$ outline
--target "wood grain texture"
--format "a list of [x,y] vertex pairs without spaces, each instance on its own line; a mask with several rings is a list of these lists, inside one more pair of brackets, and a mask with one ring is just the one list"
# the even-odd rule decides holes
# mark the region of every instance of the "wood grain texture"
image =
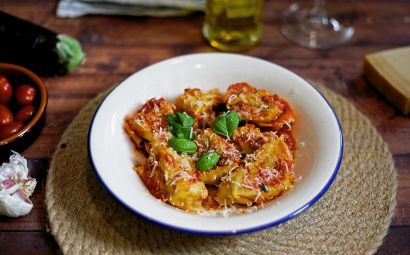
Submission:
[[[59,19],[55,17],[56,2],[44,0],[33,1],[13,0],[1,0],[0,5],[1,10],[29,20],[56,31],[74,36],[80,40],[87,55],[87,60],[83,66],[68,76],[44,78],[49,90],[49,100],[46,115],[46,124],[37,140],[22,153],[30,160],[30,169],[39,182],[33,197],[34,209],[28,216],[16,219],[0,217],[0,254],[53,254],[60,252],[52,236],[47,233],[47,214],[44,202],[45,196],[45,183],[49,161],[64,131],[78,112],[91,98],[146,66],[177,55],[201,52],[215,52],[201,36],[202,14],[198,13],[185,17],[172,18],[124,17],[89,16],[75,19]],[[397,170],[399,187],[396,212],[389,233],[377,254],[410,254],[410,117],[402,115],[375,90],[362,76],[363,57],[368,53],[403,46],[410,45],[410,1],[404,0],[330,1],[334,4],[343,6],[347,11],[345,15],[353,20],[356,32],[352,41],[341,47],[329,50],[310,50],[299,47],[287,41],[278,30],[280,14],[293,0],[280,1],[266,0],[264,10],[264,29],[262,42],[256,47],[245,53],[257,57],[279,64],[307,79],[319,82],[347,98],[365,115],[370,119],[387,143],[393,155]]]

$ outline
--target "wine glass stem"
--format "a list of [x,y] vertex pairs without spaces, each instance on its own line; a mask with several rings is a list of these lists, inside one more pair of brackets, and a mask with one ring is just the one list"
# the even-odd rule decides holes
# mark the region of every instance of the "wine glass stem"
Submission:
[[316,15],[321,16],[326,16],[325,4],[325,0],[315,0],[315,2],[313,8],[311,10],[311,14],[316,13]]
[[307,21],[308,25],[310,28],[309,29],[317,30],[321,30],[325,26],[329,25],[329,18],[325,9],[325,0],[315,0],[314,6],[309,10],[306,21]]

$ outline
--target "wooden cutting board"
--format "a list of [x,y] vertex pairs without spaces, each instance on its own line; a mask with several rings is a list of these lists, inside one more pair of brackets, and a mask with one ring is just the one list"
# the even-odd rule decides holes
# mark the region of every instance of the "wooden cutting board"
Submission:
[[402,112],[405,114],[410,114],[410,46],[406,47],[402,47],[374,53],[366,55],[364,62],[364,75],[379,91],[385,97]]

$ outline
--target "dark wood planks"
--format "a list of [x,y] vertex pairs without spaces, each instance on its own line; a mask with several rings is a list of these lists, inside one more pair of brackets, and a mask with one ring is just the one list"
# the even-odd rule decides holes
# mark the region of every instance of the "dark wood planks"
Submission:
[[[53,237],[47,233],[47,214],[45,204],[45,183],[49,161],[65,129],[81,108],[93,97],[136,71],[154,63],[173,56],[198,52],[214,52],[201,37],[202,14],[198,13],[186,17],[157,19],[153,18],[138,18],[93,16],[74,19],[59,19],[54,16],[56,1],[39,0],[33,5],[32,1],[14,0],[2,0],[0,4],[0,10],[6,11],[54,30],[72,35],[80,39],[88,57],[86,63],[72,74],[62,77],[45,78],[49,91],[49,100],[46,124],[41,135],[23,154],[30,159],[30,168],[39,182],[38,186],[33,196],[34,209],[29,215],[16,219],[0,218],[0,253],[11,254],[54,254],[59,252]],[[308,79],[321,83],[348,98],[375,126],[389,146],[395,161],[399,185],[396,212],[389,233],[377,254],[410,254],[410,118],[399,113],[362,77],[362,62],[364,54],[386,49],[410,44],[409,16],[410,4],[409,0],[398,0],[330,1],[334,4],[341,4],[348,9],[346,15],[353,19],[356,30],[355,38],[348,44],[334,50],[314,51],[301,48],[290,43],[281,35],[278,29],[280,14],[293,0],[282,1],[266,0],[264,11],[264,28],[263,39],[259,46],[246,53],[281,65]]]
[[0,250],[2,254],[7,254],[11,255],[16,254],[44,255],[53,254],[60,254],[62,253],[59,249],[58,245],[52,235],[44,231],[15,231],[11,232],[3,231],[0,234]]

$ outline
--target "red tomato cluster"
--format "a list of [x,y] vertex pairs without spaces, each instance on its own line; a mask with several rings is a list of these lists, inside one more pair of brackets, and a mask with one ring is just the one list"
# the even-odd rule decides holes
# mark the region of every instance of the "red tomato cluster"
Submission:
[[[33,104],[36,95],[36,91],[34,87],[28,84],[24,84],[19,86],[15,88],[13,94],[13,88],[10,84],[8,80],[4,75],[0,75],[0,139],[5,138],[17,132],[24,127],[24,123],[30,120],[34,114],[36,109],[32,104]],[[13,115],[12,109],[17,108]]]

